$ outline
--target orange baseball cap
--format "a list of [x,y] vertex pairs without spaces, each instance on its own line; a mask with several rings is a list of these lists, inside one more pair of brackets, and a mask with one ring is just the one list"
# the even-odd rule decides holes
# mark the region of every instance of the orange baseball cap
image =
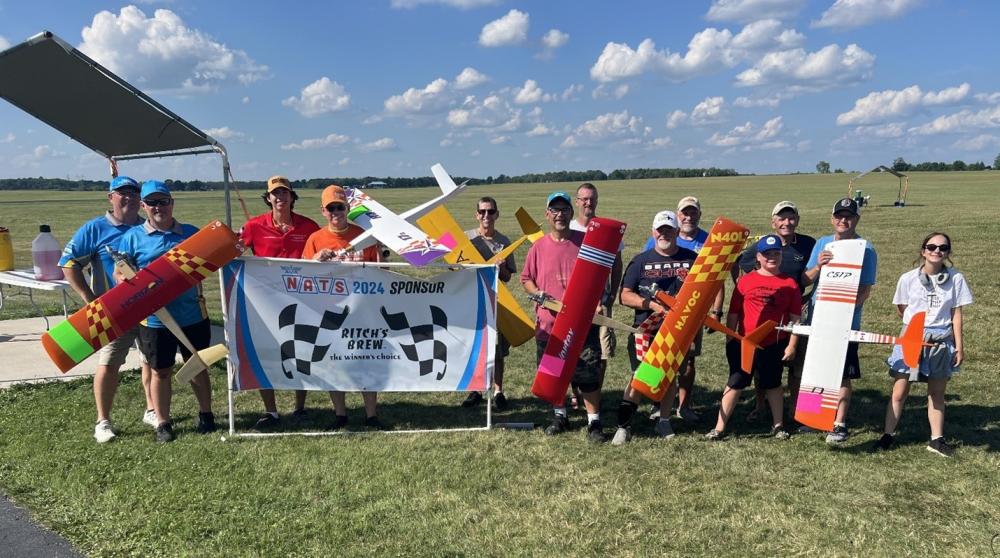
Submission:
[[347,198],[344,189],[338,185],[333,184],[326,187],[322,193],[321,200],[322,207],[325,207],[332,203],[342,203],[347,204]]

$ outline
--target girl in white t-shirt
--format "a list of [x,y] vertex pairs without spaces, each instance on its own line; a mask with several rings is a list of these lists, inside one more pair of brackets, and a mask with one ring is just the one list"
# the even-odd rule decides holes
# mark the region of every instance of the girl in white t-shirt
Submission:
[[[950,458],[954,450],[944,441],[943,430],[946,384],[964,360],[962,327],[963,321],[962,308],[974,301],[963,274],[945,264],[950,261],[951,241],[947,234],[935,232],[926,236],[921,245],[917,268],[905,273],[899,278],[893,300],[904,323],[904,330],[914,313],[926,311],[925,340],[938,346],[923,349],[919,366],[919,381],[928,383],[928,418],[931,434],[928,450]],[[895,430],[901,416],[910,387],[910,370],[903,361],[901,349],[897,344],[888,360],[890,375],[893,379],[892,397],[887,408],[884,433],[877,443],[878,449],[889,449],[893,444]]]

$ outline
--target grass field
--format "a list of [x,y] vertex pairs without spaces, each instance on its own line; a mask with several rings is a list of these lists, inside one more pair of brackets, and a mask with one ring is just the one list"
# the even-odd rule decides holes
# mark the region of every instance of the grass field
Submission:
[[[536,432],[483,432],[228,440],[199,436],[193,432],[196,407],[189,388],[176,388],[174,409],[179,440],[158,446],[140,420],[143,402],[136,374],[124,374],[115,410],[120,439],[101,447],[93,442],[92,381],[14,387],[0,392],[0,489],[88,556],[155,556],[484,555],[653,556],[666,555],[997,556],[1000,551],[1000,413],[997,251],[1000,172],[913,174],[907,208],[893,208],[897,183],[887,177],[871,176],[860,186],[873,196],[858,228],[879,252],[878,284],[865,310],[864,329],[893,334],[900,325],[890,301],[897,277],[912,266],[920,239],[933,229],[952,235],[955,265],[965,273],[977,300],[966,312],[966,365],[949,387],[946,434],[959,450],[951,461],[924,451],[928,434],[925,389],[916,386],[903,417],[899,449],[878,455],[867,452],[881,431],[888,390],[884,347],[862,347],[863,378],[857,385],[850,415],[852,437],[842,448],[829,448],[818,435],[796,435],[786,442],[766,438],[767,423],[746,423],[747,405],[741,405],[732,424],[735,434],[719,444],[701,437],[712,426],[725,376],[721,336],[706,337],[694,406],[703,416],[698,424],[674,423],[679,436],[667,443],[653,437],[651,423],[637,417],[636,439],[624,448],[586,443],[583,415],[571,416],[575,431],[553,439]],[[599,214],[628,221],[626,260],[633,256],[645,240],[653,214],[691,193],[702,199],[706,225],[718,214],[746,223],[756,234],[768,230],[770,209],[779,199],[794,199],[802,211],[801,233],[828,235],[830,206],[847,191],[845,174],[602,182]],[[30,262],[29,245],[40,222],[48,222],[63,243],[78,225],[104,208],[100,193],[0,192],[0,225],[12,228],[19,264]],[[459,409],[460,395],[384,394],[380,415],[397,429],[483,424],[483,409]],[[520,204],[541,220],[545,194],[575,183],[471,188],[448,206],[462,223],[471,226],[475,197],[494,194],[501,206],[500,230],[514,231],[513,211]],[[534,350],[529,344],[513,350],[507,366],[507,392],[515,405],[498,420],[547,422],[550,414],[528,392],[534,372]],[[221,193],[178,194],[176,217],[198,225],[222,215]],[[609,426],[628,375],[624,350],[608,366],[603,421]],[[374,192],[385,205],[400,211],[433,195],[430,190]],[[261,412],[259,397],[251,393],[237,396],[237,428],[247,429]],[[323,394],[311,394],[312,419],[290,430],[320,428],[334,416]],[[217,415],[225,410],[225,371],[213,369]],[[318,219],[318,191],[308,191],[298,202],[299,211]],[[25,304],[12,301],[0,319],[30,314]],[[219,319],[217,280],[208,280],[214,318]],[[351,396],[352,428],[360,423],[360,397]],[[264,210],[255,194],[246,196],[255,213]],[[290,409],[290,397],[279,397],[279,407]],[[632,312],[618,309],[616,316],[627,321]],[[46,306],[56,313],[55,297]]]

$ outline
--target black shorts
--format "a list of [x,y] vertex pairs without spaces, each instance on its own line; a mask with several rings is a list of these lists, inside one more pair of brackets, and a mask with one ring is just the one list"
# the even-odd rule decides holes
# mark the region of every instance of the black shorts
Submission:
[[504,337],[502,333],[498,332],[497,335],[497,347],[496,356],[500,358],[504,358],[509,356],[510,344],[508,340]]
[[843,375],[843,379],[861,379],[861,374],[860,363],[858,350],[859,348],[859,343],[855,342],[850,342],[847,349]]
[[[179,342],[173,334],[166,328],[151,328],[140,324],[139,338],[140,350],[154,369],[165,369],[172,368],[176,361],[176,355],[178,348],[185,360],[191,357],[191,352]],[[211,344],[211,328],[210,321],[206,319],[191,325],[180,328],[198,351],[206,348]]]
[[[601,349],[599,331],[599,327],[590,327],[577,363],[571,384],[582,392],[587,393],[600,390],[602,386],[601,363]],[[536,337],[536,367],[544,354],[548,339],[544,341],[540,340]]]
[[782,383],[781,379],[783,370],[782,358],[788,343],[788,339],[784,339],[755,351],[752,369],[752,375],[744,372],[741,367],[741,347],[739,341],[731,340],[726,343],[726,354],[730,370],[727,386],[733,389],[744,389],[750,386],[752,378],[756,378],[758,388],[766,390],[781,387]]

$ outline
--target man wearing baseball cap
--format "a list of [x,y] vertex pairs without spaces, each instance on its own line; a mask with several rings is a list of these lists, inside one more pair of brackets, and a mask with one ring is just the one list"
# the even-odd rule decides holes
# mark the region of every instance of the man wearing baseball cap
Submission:
[[[546,218],[550,231],[530,247],[520,277],[522,285],[529,296],[562,300],[585,234],[569,228],[574,213],[570,196],[564,192],[553,192],[546,200]],[[579,390],[584,401],[588,419],[587,438],[594,442],[605,442],[600,416],[601,391],[603,378],[601,372],[601,351],[598,326],[590,326],[572,380],[572,385]],[[536,305],[536,365],[543,357],[556,317],[556,313],[540,305]],[[566,407],[553,407],[554,416],[551,423],[545,430],[546,435],[555,435],[565,432],[569,426]]]
[[[808,285],[817,281],[822,267],[831,261],[833,254],[824,247],[835,240],[862,238],[857,234],[856,229],[861,217],[857,202],[850,198],[842,198],[834,204],[831,217],[834,234],[820,237],[813,249],[801,282]],[[839,404],[834,423],[834,429],[825,440],[832,445],[845,442],[849,436],[846,419],[852,392],[852,380],[861,377],[860,361],[858,355],[858,343],[852,341],[848,346]],[[865,249],[856,303],[852,323],[852,330],[860,329],[863,306],[876,282],[877,266],[877,253],[869,241]],[[815,290],[810,301],[809,316],[810,320],[815,299]]]
[[[803,281],[803,273],[816,242],[814,238],[797,232],[800,218],[796,203],[786,200],[777,202],[771,213],[771,223],[773,234],[782,239],[780,272],[794,279],[798,283],[803,303],[807,302],[812,295],[805,293],[807,286]],[[798,341],[798,350],[794,359],[788,362],[789,372],[788,376],[789,404],[791,410],[795,408],[800,381],[806,338]],[[741,255],[737,265],[730,269],[735,283],[742,274],[750,273],[758,267],[756,244],[747,247]],[[748,415],[748,420],[755,420],[765,409],[764,393],[759,387],[756,391],[756,408]]]
[[[142,225],[143,219],[138,215],[140,186],[137,181],[127,176],[118,176],[110,181],[107,197],[110,207],[105,213],[83,224],[66,245],[59,261],[65,279],[85,303],[92,302],[116,284],[113,276],[114,262],[107,248],[117,250],[122,235],[131,228]],[[94,391],[97,421],[93,435],[99,444],[115,439],[114,427],[110,419],[112,406],[118,383],[118,371],[125,361],[128,351],[136,344],[138,326],[121,335],[98,351],[98,364],[94,379]],[[150,385],[150,367],[144,360],[141,375],[143,388],[146,396],[146,409],[142,421],[155,427],[155,415],[149,389]],[[90,266],[90,280],[89,285],[83,270]]]
[[[289,180],[283,176],[274,176],[268,179],[262,198],[270,210],[248,220],[240,231],[240,238],[246,248],[252,251],[253,255],[260,257],[289,258],[300,258],[307,240],[311,234],[319,230],[319,226],[311,219],[293,212],[298,196]],[[255,430],[265,430],[278,426],[279,420],[273,389],[260,389],[259,393],[264,404],[265,412],[254,425]]]
[[[676,213],[665,210],[656,214],[652,222],[651,233],[655,241],[654,247],[635,256],[626,267],[620,297],[620,303],[635,310],[633,325],[637,327],[654,313],[665,313],[666,309],[654,297],[649,288],[660,290],[672,295],[676,294],[697,256],[695,252],[677,245],[679,225]],[[631,424],[641,396],[629,383],[626,387],[618,411],[618,427],[612,440],[613,445],[624,445],[631,437]],[[669,440],[674,434],[668,418],[677,392],[678,382],[671,383],[659,405],[660,416],[655,428],[656,435]],[[635,347],[635,334],[630,334],[627,347],[632,371],[636,370],[640,363]]]
[[[301,258],[325,262],[380,262],[380,252],[374,244],[360,251],[351,249],[351,241],[365,231],[348,220],[349,205],[345,190],[339,185],[331,184],[324,189],[321,196],[321,209],[327,225],[313,233],[307,240]],[[386,428],[377,416],[377,392],[362,392],[365,414],[364,427],[379,430]],[[345,392],[339,391],[330,391],[329,395],[335,411],[335,418],[331,428],[335,430],[347,427],[348,421]],[[294,416],[304,416],[306,392],[302,390],[296,390]]]

